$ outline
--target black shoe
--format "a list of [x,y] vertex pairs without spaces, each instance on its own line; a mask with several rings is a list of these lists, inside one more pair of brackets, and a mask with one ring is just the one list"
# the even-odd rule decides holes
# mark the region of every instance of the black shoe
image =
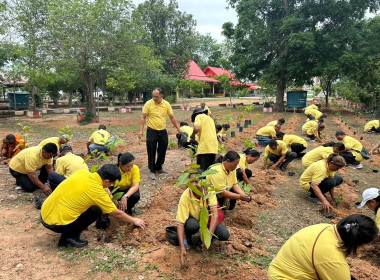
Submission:
[[136,213],[135,209],[126,210],[128,209],[125,210],[125,211],[128,215],[133,216],[134,216],[135,212]]
[[301,153],[299,153],[297,157],[301,158],[307,153],[303,152]]
[[71,237],[66,237],[62,236],[59,241],[58,246],[61,247],[71,247],[80,248],[84,247],[88,245],[88,241],[84,240],[81,240],[77,238]]
[[155,171],[160,174],[168,174],[168,171],[167,171],[163,169]]
[[36,194],[36,195],[34,199],[34,203],[37,209],[41,209],[42,205],[44,201],[44,200],[41,193],[40,193]]
[[286,171],[286,166],[281,166],[280,169],[283,173],[284,172]]

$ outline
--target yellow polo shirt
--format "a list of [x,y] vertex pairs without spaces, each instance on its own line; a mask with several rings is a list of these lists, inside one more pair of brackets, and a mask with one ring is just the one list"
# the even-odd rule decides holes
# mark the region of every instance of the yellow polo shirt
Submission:
[[314,105],[316,104],[312,104],[310,105],[304,109],[306,110],[304,111],[311,109],[319,110],[318,106]]
[[75,155],[70,152],[67,152],[64,157],[60,157],[56,160],[55,171],[55,172],[67,178],[77,171],[83,169],[88,171],[88,166],[80,156]]
[[141,181],[140,176],[140,171],[138,166],[134,164],[130,172],[124,172],[119,168],[120,171],[122,176],[121,181],[117,181],[115,185],[118,186],[121,191],[124,191],[130,188],[134,183],[138,183]]
[[279,123],[277,122],[279,121],[276,120],[272,121],[266,124],[266,126],[272,126],[273,127],[277,125]]
[[311,164],[303,173],[300,178],[300,184],[302,188],[306,191],[310,191],[310,183],[314,182],[320,184],[325,178],[330,177],[334,177],[335,173],[335,172],[329,170],[327,166],[327,161],[325,160],[321,160]]
[[325,224],[317,224],[302,229],[290,237],[282,247],[269,266],[268,273],[269,279],[271,280],[318,279],[317,275],[312,262],[312,255],[313,246],[319,234],[324,228],[328,227],[319,237],[315,246],[314,253],[314,264],[320,279],[329,280],[347,280],[351,279],[350,272],[350,268],[347,263],[344,251],[340,248],[342,244],[342,240],[337,230],[335,225]]
[[318,136],[318,122],[314,120],[309,120],[311,121],[307,121],[302,127],[302,131],[306,132],[309,136],[310,135]]
[[302,144],[306,149],[308,146],[308,145],[306,141],[302,138],[298,136],[294,135],[291,135],[285,134],[282,141],[286,143],[287,146],[291,146],[291,144],[293,144],[297,143],[298,144]]
[[[360,162],[364,160],[361,154],[359,153],[362,151],[363,147],[361,143],[357,140],[352,137],[346,135],[343,139],[342,142],[345,146],[347,148],[351,148],[352,150],[348,151],[352,153],[355,158],[356,161]],[[353,151],[354,150],[356,151]]]
[[101,129],[94,132],[93,132],[88,141],[89,142],[93,142],[98,145],[107,145],[109,141],[110,137],[110,134],[105,130]]
[[207,105],[206,104],[204,110],[207,110],[208,112],[209,117],[211,115],[211,111]]
[[200,129],[197,135],[199,136],[197,154],[217,154],[218,152],[218,144],[215,127],[215,124],[212,118],[204,114],[201,114],[196,116],[194,123],[194,127],[199,125]]
[[236,170],[235,170],[228,172],[225,169],[223,163],[219,163],[221,164],[215,164],[209,169],[218,171],[218,173],[213,174],[206,176],[208,183],[212,184],[216,189],[221,190],[230,190],[233,186],[233,185],[237,184]]
[[380,126],[380,124],[379,120],[373,120],[369,122],[365,125],[364,130],[365,132],[369,132],[372,128],[373,127],[375,127],[377,130]]
[[309,167],[311,164],[315,162],[323,159],[327,159],[333,152],[333,147],[326,147],[320,146],[308,152],[303,156],[302,160],[302,164],[305,169]]
[[38,170],[45,165],[53,165],[53,157],[47,160],[42,157],[42,146],[36,146],[34,147],[27,148],[19,152],[16,156],[12,158],[8,166],[13,170],[20,173],[25,174],[29,172],[34,172]]
[[[203,198],[197,199],[192,192],[188,187],[182,194],[179,203],[176,218],[178,224],[184,225],[189,217],[193,217],[195,219],[199,221],[200,219],[200,214],[202,206],[213,208],[218,206],[216,195],[211,196],[208,200],[208,205],[206,200],[204,203]],[[191,201],[192,199],[201,206],[199,206]]]
[[376,219],[375,221],[377,226],[380,230],[380,211],[377,211],[376,218]]
[[238,166],[239,168],[243,169],[247,169],[249,168],[249,164],[247,163],[246,156],[245,154],[239,154],[240,156],[240,160]]
[[272,138],[276,137],[276,132],[274,128],[275,127],[270,126],[266,126],[261,128],[256,132],[256,136],[263,136]]
[[148,101],[144,105],[143,109],[143,113],[147,115],[147,126],[155,130],[162,130],[166,129],[166,122],[167,116],[169,116],[173,115],[173,111],[171,105],[166,100],[162,100],[161,104],[156,104],[154,100],[152,99]]
[[66,225],[73,222],[90,207],[96,205],[102,209],[103,213],[108,214],[116,210],[117,208],[110,198],[107,192],[104,190],[102,180],[98,173],[92,173],[86,170],[79,170],[67,179],[62,182],[48,198],[44,201],[41,211],[41,216],[44,222],[49,225]]
[[185,131],[188,135],[187,142],[189,142],[191,140],[190,137],[193,133],[193,128],[189,126],[182,126],[181,128],[184,133]]
[[267,145],[264,152],[264,156],[265,158],[269,156],[270,153],[274,154],[278,156],[280,156],[286,154],[288,151],[288,147],[287,149],[286,143],[280,140],[277,140],[278,145],[276,150],[271,149],[269,146],[270,145]]
[[50,143],[54,143],[57,147],[58,151],[62,145],[62,144],[59,143],[59,137],[51,137],[49,138],[48,138],[42,141],[37,145],[41,147],[42,147],[47,144]]
[[305,113],[306,115],[310,114],[317,120],[318,120],[322,117],[323,113],[316,109],[307,109],[309,110],[305,110]]

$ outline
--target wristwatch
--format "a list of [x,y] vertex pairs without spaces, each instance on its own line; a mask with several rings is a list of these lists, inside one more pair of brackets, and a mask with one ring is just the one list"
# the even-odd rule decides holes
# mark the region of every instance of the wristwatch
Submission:
[[129,197],[126,193],[124,196],[127,200]]

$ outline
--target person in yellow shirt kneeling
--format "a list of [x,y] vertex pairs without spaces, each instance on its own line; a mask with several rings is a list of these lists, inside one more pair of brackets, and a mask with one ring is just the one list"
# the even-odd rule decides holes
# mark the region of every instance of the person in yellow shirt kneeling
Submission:
[[249,164],[251,164],[257,161],[260,157],[260,153],[257,151],[251,148],[247,148],[243,150],[243,154],[240,154],[240,159],[236,172],[237,179],[238,181],[242,181],[246,184],[251,185],[251,183],[250,179],[252,176],[252,172],[249,168]]
[[80,170],[62,182],[58,188],[50,195],[42,205],[41,214],[41,221],[44,226],[50,230],[62,234],[58,244],[60,246],[69,247],[69,246],[78,248],[86,246],[88,242],[80,239],[81,232],[101,217],[102,213],[107,214],[124,223],[130,223],[141,228],[145,228],[146,224],[142,219],[132,217],[120,210],[116,208],[109,195],[105,189],[114,185],[116,181],[121,179],[121,174],[117,166],[110,164],[106,164],[101,169],[94,173],[84,170]]
[[350,255],[355,255],[358,248],[362,245],[369,243],[378,236],[379,230],[372,219],[366,216],[359,214],[355,214],[342,219],[335,225],[327,224],[319,224],[310,226],[302,229],[290,237],[282,247],[271,263],[268,270],[269,280],[317,279],[330,279],[343,280],[355,279],[350,274],[350,267],[347,262],[346,258]]
[[265,159],[263,164],[267,165],[268,161],[272,162],[273,163],[270,169],[275,169],[279,166],[281,171],[285,172],[287,167],[290,162],[294,160],[297,156],[298,155],[294,152],[289,152],[286,145],[284,141],[278,140],[270,140],[268,146],[266,146],[264,154]]
[[121,173],[121,180],[116,181],[116,186],[120,188],[116,192],[123,192],[123,196],[116,202],[117,208],[123,211],[130,215],[135,214],[134,207],[140,199],[140,195],[139,188],[141,179],[140,178],[140,171],[138,166],[134,164],[135,162],[135,158],[132,154],[127,152],[128,153],[120,154],[118,156],[118,161],[117,165]]
[[280,140],[286,143],[287,147],[290,147],[292,152],[295,152],[297,155],[297,157],[302,157],[306,154],[302,152],[308,147],[308,146],[307,142],[302,138],[298,136],[294,135],[288,135],[290,134],[284,135],[286,134],[280,131],[276,133],[276,140]]

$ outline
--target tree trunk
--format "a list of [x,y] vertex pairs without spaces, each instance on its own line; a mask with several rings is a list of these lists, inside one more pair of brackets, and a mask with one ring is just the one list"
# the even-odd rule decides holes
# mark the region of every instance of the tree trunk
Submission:
[[279,81],[277,84],[277,92],[276,96],[275,111],[279,112],[283,112],[284,110],[284,93],[286,86],[284,82],[283,81]]
[[37,106],[36,103],[36,97],[37,87],[34,85],[33,84],[31,91],[33,106],[33,111],[35,111]]
[[137,103],[137,89],[134,89],[133,92],[133,96],[135,106]]
[[86,100],[87,106],[91,116],[91,122],[98,122],[98,120],[96,116],[96,109],[94,97],[93,92],[93,82],[89,72],[85,70],[83,71],[81,71],[81,77],[84,82],[86,86],[87,91],[86,94]]
[[72,104],[72,100],[74,92],[73,94],[73,92],[69,92],[68,96],[69,94],[69,107],[71,110]]
[[329,100],[329,99],[331,88],[332,81],[330,80],[328,80],[326,84],[326,90],[325,101],[326,109],[328,108]]

